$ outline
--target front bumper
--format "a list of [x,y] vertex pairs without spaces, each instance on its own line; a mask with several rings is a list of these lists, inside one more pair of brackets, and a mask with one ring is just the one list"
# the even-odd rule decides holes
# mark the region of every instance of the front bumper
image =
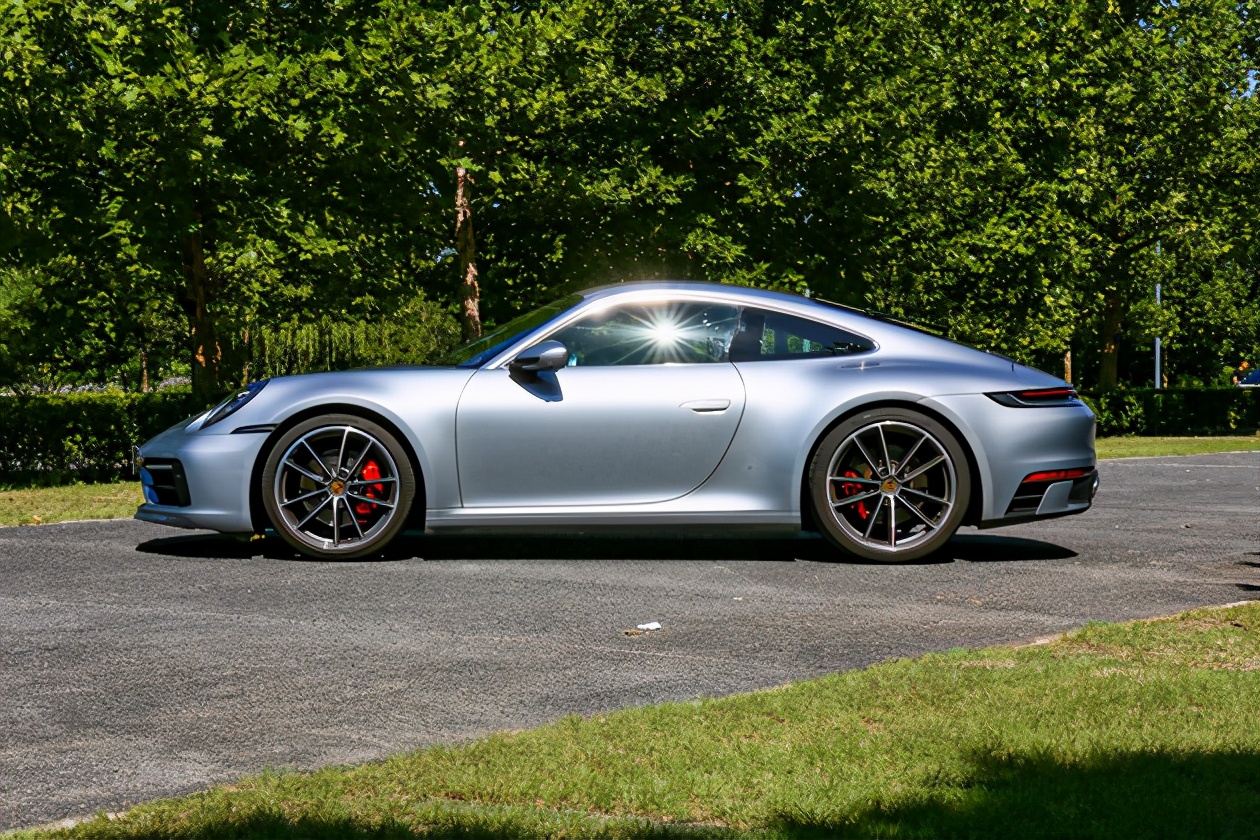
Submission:
[[[254,466],[268,434],[230,434],[189,431],[189,423],[185,422],[164,432],[141,446],[138,454],[147,462],[151,460],[161,464],[177,462],[181,469],[186,491],[187,504],[156,504],[147,502],[139,507],[135,519],[182,528],[206,529],[227,533],[250,533],[254,531],[250,510],[250,483]],[[174,498],[164,497],[167,501],[176,502]]]

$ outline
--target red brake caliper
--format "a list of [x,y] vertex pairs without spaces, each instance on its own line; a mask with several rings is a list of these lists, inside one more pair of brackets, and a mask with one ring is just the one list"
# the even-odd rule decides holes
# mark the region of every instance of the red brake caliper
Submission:
[[[864,491],[864,485],[852,482],[846,482],[841,485],[841,491],[844,496],[856,495]],[[865,502],[857,502],[856,510],[861,520],[865,520],[868,515]],[[845,472],[844,477],[857,478],[861,477],[855,472],[851,470]]]
[[[362,480],[371,481],[381,478],[379,466],[375,461],[369,460],[360,474]],[[359,502],[354,509],[361,523],[366,525],[365,520],[377,507],[376,503],[364,502]],[[384,486],[381,482],[366,486],[363,495],[369,499],[384,497]]]

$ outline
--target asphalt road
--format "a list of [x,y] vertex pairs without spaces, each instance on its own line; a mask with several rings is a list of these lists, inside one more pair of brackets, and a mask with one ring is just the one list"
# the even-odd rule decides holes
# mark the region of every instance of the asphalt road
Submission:
[[[197,789],[271,767],[306,768],[365,760],[411,748],[633,705],[745,691],[931,650],[1033,639],[1097,619],[1120,620],[1260,597],[1260,453],[1104,461],[1101,494],[1092,510],[1081,516],[996,531],[962,531],[936,562],[896,567],[835,562],[818,539],[419,538],[406,541],[395,560],[323,564],[292,559],[270,541],[242,542],[125,521],[0,529],[0,829],[32,825]],[[622,631],[653,619],[664,629],[632,638]]]

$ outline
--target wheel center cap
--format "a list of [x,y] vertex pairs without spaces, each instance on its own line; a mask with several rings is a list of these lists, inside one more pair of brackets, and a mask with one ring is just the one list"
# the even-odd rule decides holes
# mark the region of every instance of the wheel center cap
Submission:
[[889,494],[895,493],[899,488],[899,483],[894,477],[889,477],[884,479],[881,485],[882,492]]
[[344,494],[346,489],[346,485],[344,481],[338,479],[331,482],[329,486],[329,491],[336,496],[340,496]]

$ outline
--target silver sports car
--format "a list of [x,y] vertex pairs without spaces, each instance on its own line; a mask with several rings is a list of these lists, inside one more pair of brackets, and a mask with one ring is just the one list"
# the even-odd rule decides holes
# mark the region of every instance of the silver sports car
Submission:
[[589,529],[608,526],[817,529],[838,547],[862,558],[893,562],[920,558],[940,548],[962,524],[989,527],[1085,511],[1097,490],[1093,416],[1067,383],[1043,372],[897,324],[804,297],[723,285],[670,282],[624,284],[583,291],[523,316],[463,350],[450,366],[381,368],[287,377],[252,383],[214,408],[151,439],[136,454],[146,500],[135,517],[151,522],[232,533],[275,532],[302,553],[325,558],[355,558],[379,552],[405,528],[439,531],[500,528]]

